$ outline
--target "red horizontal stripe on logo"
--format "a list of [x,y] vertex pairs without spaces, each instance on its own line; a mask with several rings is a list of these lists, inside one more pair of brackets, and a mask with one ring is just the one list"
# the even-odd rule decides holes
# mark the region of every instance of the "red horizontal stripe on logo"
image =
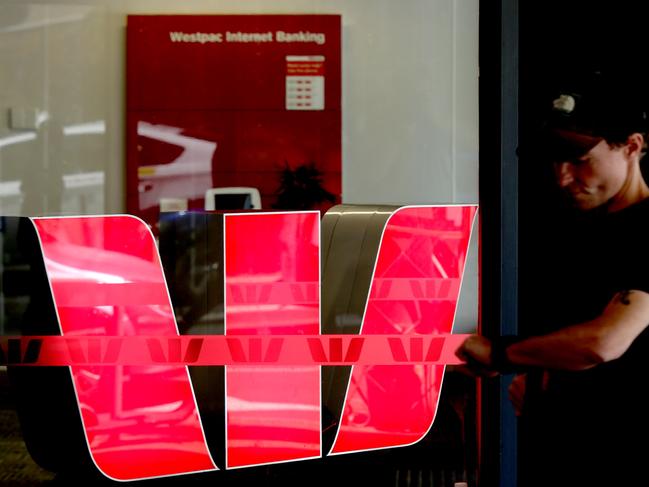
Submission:
[[99,337],[43,336],[0,337],[0,365],[51,366],[92,365],[151,365],[160,364],[187,365],[256,365],[260,364],[289,365],[371,365],[423,364],[452,365],[463,363],[454,355],[455,351],[468,335],[455,334],[433,336],[411,335],[310,335],[236,336],[211,335],[157,336],[103,336]]

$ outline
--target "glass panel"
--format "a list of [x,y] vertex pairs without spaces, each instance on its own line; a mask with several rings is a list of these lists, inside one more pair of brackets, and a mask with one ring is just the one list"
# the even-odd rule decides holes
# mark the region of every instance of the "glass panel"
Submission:
[[[225,215],[226,248],[225,267],[226,335],[316,335],[320,333],[319,314],[319,216],[316,212],[304,214],[248,215]],[[234,467],[316,457],[320,456],[320,366],[226,366],[227,400],[227,467]]]
[[[142,221],[133,217],[44,218],[34,220],[42,248],[47,276],[50,282],[62,336],[119,336],[140,335],[158,337],[174,337],[178,333],[153,236]],[[206,445],[188,372],[184,366],[151,365],[153,366],[119,366],[70,367],[87,440],[95,464],[109,478],[128,480],[215,469]]]
[[[379,252],[373,271],[368,300],[364,311],[360,334],[410,335],[410,350],[398,349],[406,359],[421,360],[430,353],[433,348],[424,347],[424,336],[450,334],[453,326],[472,226],[476,208],[458,206],[443,208],[402,208],[393,213],[382,230]],[[440,396],[444,366],[417,365],[371,366],[354,366],[347,390],[344,409],[339,430],[331,452],[334,454],[413,444],[420,440],[432,426]]]
[[[448,329],[450,306],[456,308],[454,333],[470,333],[477,323],[477,231],[473,235],[466,261],[451,266],[465,269],[461,290],[452,285],[444,305],[437,302],[439,268],[429,259],[425,271],[436,275],[405,286],[401,277],[371,275],[386,218],[400,205],[478,202],[478,0],[457,1],[439,0],[278,0],[267,2],[146,0],[24,3],[0,0],[0,215],[18,217],[0,219],[0,335],[59,334],[55,301],[63,321],[84,324],[76,333],[149,332],[166,336],[181,334],[256,335],[337,333],[354,335],[392,331],[413,333],[412,352],[418,355],[419,338]],[[36,485],[54,477],[33,464],[23,444],[13,441],[22,434],[36,463],[54,472],[78,472],[86,451],[83,424],[99,466],[122,477],[147,476],[147,469],[162,458],[166,469],[209,468],[237,467],[324,456],[320,460],[201,474],[196,481],[298,484],[314,477],[327,484],[370,483],[374,485],[450,485],[459,480],[475,485],[477,466],[476,383],[449,365],[441,387],[441,366],[408,366],[399,388],[382,376],[380,367],[318,366],[263,368],[230,364],[211,366],[185,366],[121,366],[110,372],[99,367],[73,367],[74,384],[84,405],[80,411],[67,367],[0,368],[0,426],[0,453],[14,482]],[[108,226],[62,236],[73,250],[45,263],[32,222],[17,216],[55,217],[139,212],[155,236],[140,228],[140,254],[126,244],[126,230],[116,230],[111,244],[106,244]],[[224,185],[230,192],[211,193],[213,209],[327,208],[336,203],[373,205],[372,225],[361,227],[358,218],[321,214],[323,235],[296,242],[288,235],[311,234],[312,221],[259,227],[216,214],[183,212],[206,208],[206,191]],[[139,58],[128,54],[129,18],[151,16],[167,17],[162,38],[140,45]],[[371,410],[362,397],[386,397],[402,389],[400,412]],[[292,28],[277,26],[246,43],[246,27],[273,17],[289,19]],[[354,455],[327,456],[338,436],[334,452],[370,449],[380,442],[404,445],[423,435],[418,445]],[[232,219],[229,238],[243,230],[257,236],[257,247],[237,236],[233,254],[223,254],[225,220]],[[170,432],[149,419],[157,415],[184,432],[180,450],[167,450]],[[225,43],[189,41],[196,32],[219,33],[240,51],[216,53]],[[334,18],[337,27],[321,39],[315,25],[298,25],[307,16]],[[118,439],[101,431],[108,417],[131,450],[109,449]],[[194,17],[196,28],[170,38],[178,15]],[[164,295],[153,243],[159,244],[171,301]],[[160,458],[141,459],[143,447],[162,440]],[[118,300],[118,304],[84,304],[84,292]],[[277,323],[278,309],[294,312],[295,323]],[[117,252],[122,265],[101,267],[105,255]],[[279,294],[265,294],[265,280],[277,279]],[[431,396],[417,403],[415,389],[430,387]],[[42,285],[46,270],[54,273],[54,286]],[[336,235],[329,234],[327,220],[338,218]],[[268,393],[280,390],[282,398],[269,406]],[[91,408],[90,392],[107,394]],[[379,296],[388,285],[393,307]],[[427,217],[419,215],[413,228],[425,228]],[[32,414],[19,426],[16,410]],[[322,297],[312,296],[319,282],[323,285]],[[321,245],[321,264],[311,254]],[[270,37],[285,50],[273,52]],[[250,277],[245,265],[265,276]],[[84,278],[72,284],[70,272]],[[127,393],[111,399],[109,390]],[[417,413],[403,413],[408,402]],[[298,418],[300,428],[285,426]],[[449,217],[449,229],[461,220]],[[141,422],[141,432],[127,429]],[[382,324],[374,332],[369,320]],[[234,259],[227,275],[226,259]]]
[[25,4],[0,5],[0,60],[4,68],[0,73],[0,83],[3,87],[2,111],[7,115],[0,123],[0,215],[67,215],[104,213],[107,208],[105,193],[113,174],[108,167],[111,151],[107,138],[109,122],[105,93],[110,89],[105,60],[109,54],[105,38],[107,24],[104,9],[87,6],[73,6]]

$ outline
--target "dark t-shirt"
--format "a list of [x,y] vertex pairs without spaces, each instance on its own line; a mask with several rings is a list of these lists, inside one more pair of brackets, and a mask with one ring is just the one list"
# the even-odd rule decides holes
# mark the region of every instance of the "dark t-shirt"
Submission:
[[[527,449],[533,453],[531,463],[535,465],[536,479],[529,485],[607,485],[621,485],[622,478],[634,481],[633,485],[649,485],[649,450],[646,440],[649,436],[649,330],[645,329],[620,359],[580,372],[550,371],[545,392],[530,390],[528,417],[522,430],[529,433]],[[591,212],[565,226],[553,254],[551,273],[543,299],[547,299],[543,327],[537,333],[544,333],[573,324],[586,322],[600,315],[616,293],[626,290],[637,290],[649,293],[649,249],[647,245],[649,224],[649,199],[612,214]]]

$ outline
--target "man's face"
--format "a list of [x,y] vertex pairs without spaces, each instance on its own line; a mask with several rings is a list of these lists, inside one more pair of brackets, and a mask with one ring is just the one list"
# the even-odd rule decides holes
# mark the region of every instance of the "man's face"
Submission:
[[629,175],[629,164],[624,154],[624,147],[611,146],[603,139],[581,157],[566,161],[558,161],[554,163],[555,174],[558,183],[561,188],[571,199],[577,208],[584,211],[596,208],[608,202],[622,192]]

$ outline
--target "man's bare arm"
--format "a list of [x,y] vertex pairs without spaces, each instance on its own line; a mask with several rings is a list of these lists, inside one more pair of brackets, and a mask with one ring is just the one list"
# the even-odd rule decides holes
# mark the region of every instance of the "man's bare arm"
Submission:
[[598,318],[588,322],[571,326],[549,334],[523,340],[508,347],[506,353],[508,360],[517,365],[569,370],[584,370],[603,362],[607,362],[619,358],[630,346],[635,339],[649,324],[649,293],[632,290],[617,293]]

